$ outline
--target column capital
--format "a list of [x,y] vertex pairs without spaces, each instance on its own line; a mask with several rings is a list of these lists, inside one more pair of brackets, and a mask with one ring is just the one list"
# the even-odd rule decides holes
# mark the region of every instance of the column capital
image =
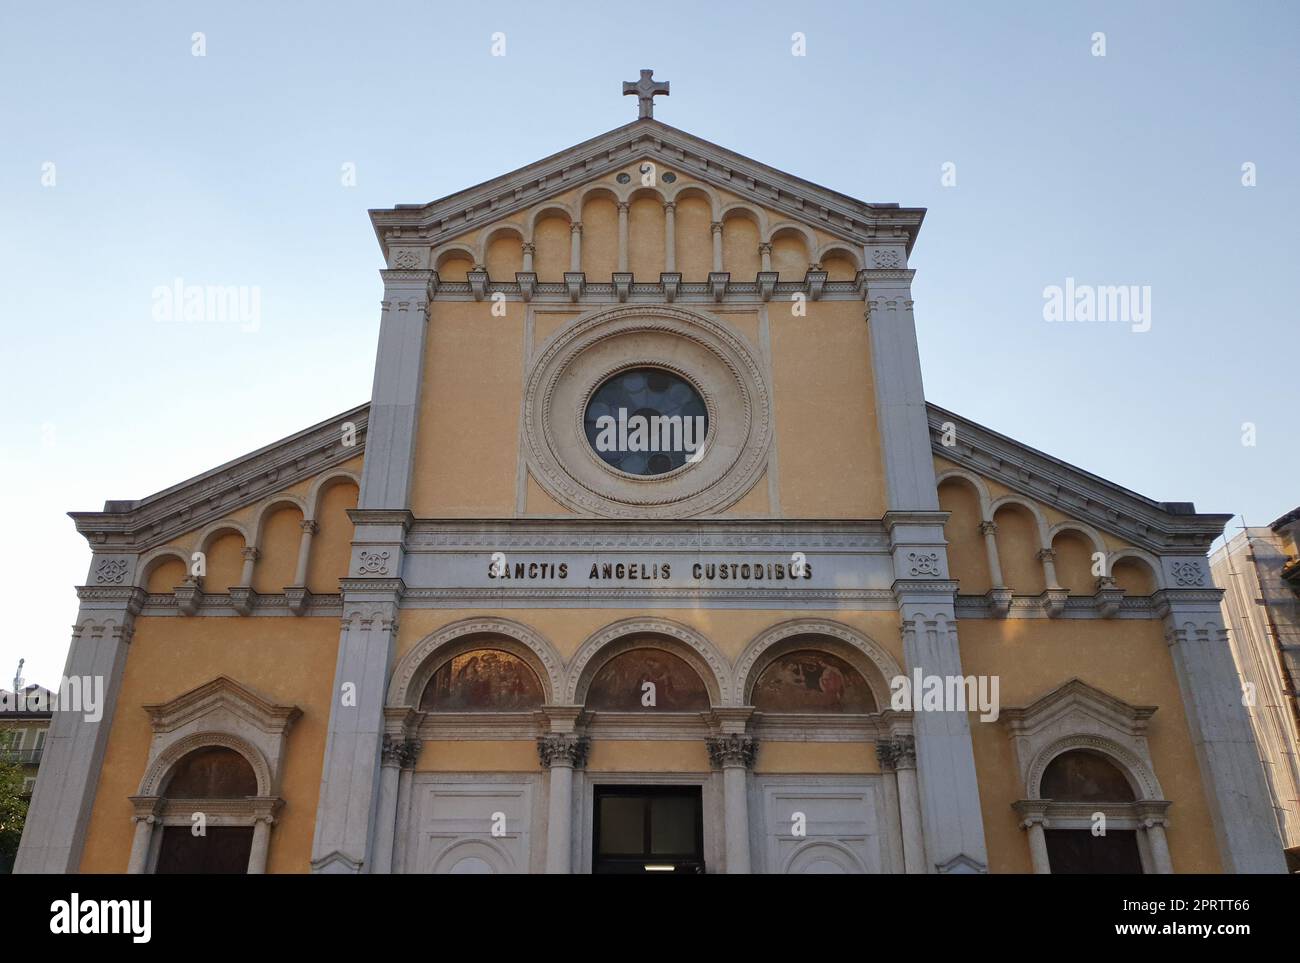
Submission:
[[990,520],[991,521],[981,521],[979,524],[979,531],[983,536],[996,535],[998,529],[996,523]]
[[616,204],[616,208],[619,213],[627,213],[630,209],[630,203],[626,201],[618,201]]
[[674,213],[676,209],[676,201],[665,201],[663,205],[664,209],[666,213]]
[[711,764],[715,768],[725,768],[742,765],[745,769],[752,769],[755,762],[758,749],[758,742],[756,738],[746,734],[735,733],[720,736],[710,737],[705,741]]
[[313,535],[317,534],[319,531],[319,523],[312,519],[303,519],[300,523],[300,527],[303,532]]
[[570,229],[572,234],[581,235],[583,231],[583,224],[579,221],[571,223]]
[[260,550],[254,547],[245,547],[241,552],[241,558],[246,561],[254,561],[260,558],[261,555]]
[[535,245],[531,242],[527,242],[522,245],[522,253],[528,255],[535,255],[536,251]]
[[552,733],[548,735],[538,737],[538,750],[540,760],[544,768],[551,768],[556,765],[565,766],[578,769],[585,765],[590,746],[588,738],[567,734]]
[[713,221],[710,226],[711,232],[714,234],[720,234],[723,230],[723,222],[717,221]]
[[875,747],[877,759],[882,772],[893,773],[896,769],[896,763],[897,759],[896,750],[892,740],[887,739],[876,742]]
[[915,737],[910,735],[900,735],[891,740],[892,762],[896,770],[911,769],[916,769],[916,744]]
[[767,254],[771,254],[772,250],[772,243],[764,242],[758,245],[758,252],[760,255]]
[[414,768],[422,749],[422,743],[414,739],[399,740],[386,736],[382,751],[382,765],[409,770]]

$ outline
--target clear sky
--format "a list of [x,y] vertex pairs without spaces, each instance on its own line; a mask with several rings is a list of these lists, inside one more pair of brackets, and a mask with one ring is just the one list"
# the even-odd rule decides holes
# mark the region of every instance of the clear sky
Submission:
[[[0,7],[0,314],[5,339],[2,397],[10,424],[0,438],[4,544],[0,573],[10,593],[0,648],[0,686],[24,656],[28,681],[58,682],[90,553],[65,513],[150,494],[368,399],[381,300],[380,255],[366,209],[435,200],[632,120],[636,104],[619,86],[649,66],[673,88],[655,107],[659,119],[773,166],[863,200],[929,208],[914,255],[916,315],[928,399],[1135,491],[1264,524],[1300,503],[1296,422],[1300,102],[1297,5],[1290,3],[545,3],[17,3]],[[152,292],[181,278],[188,284],[256,286],[262,314],[258,327],[156,322]],[[1075,284],[1150,286],[1150,325],[1045,321],[1043,289]],[[491,55],[494,32],[505,33],[505,56]],[[1243,186],[1242,164],[1254,164],[1256,187]],[[356,186],[342,185],[343,164],[355,164]],[[806,55],[792,55],[794,33],[806,35]],[[193,56],[193,33],[204,33],[205,56]],[[956,186],[943,184],[944,164],[955,164]]]

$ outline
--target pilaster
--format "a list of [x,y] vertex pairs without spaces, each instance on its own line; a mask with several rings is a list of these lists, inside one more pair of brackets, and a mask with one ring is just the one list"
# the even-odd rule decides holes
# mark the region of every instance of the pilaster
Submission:
[[[969,719],[964,707],[923,710],[914,704],[912,722],[928,872],[985,872],[987,859]],[[955,582],[950,581],[943,534],[944,512],[889,512],[883,520],[890,534],[895,574],[893,590],[899,608],[906,668],[910,676],[919,670],[924,677],[955,678],[963,676],[954,607]]]
[[868,319],[877,415],[883,453],[889,507],[898,510],[937,510],[938,499],[910,287],[913,272],[905,269],[866,270]]
[[359,502],[360,508],[403,509],[409,506],[409,490],[417,425],[431,285],[436,276],[434,272],[417,270],[386,270],[381,272],[385,287]]
[[1205,558],[1162,558],[1167,586],[1155,596],[1177,676],[1225,873],[1280,873],[1286,871],[1281,842],[1255,738],[1242,697],[1242,685],[1228,643],[1220,606],[1222,591],[1211,586]]
[[[14,870],[18,873],[77,873],[108,739],[113,721],[135,619],[145,600],[144,590],[133,586],[137,557],[97,555],[92,558],[88,585],[78,588],[80,605],[60,688],[60,703],[53,715]],[[67,696],[89,690],[95,705],[82,699],[80,704],[65,704]]]
[[384,700],[396,642],[399,611],[404,585],[399,575],[408,514],[400,512],[367,512],[359,510],[353,513],[355,528],[351,578],[342,579],[343,615],[313,847],[312,872],[345,873],[371,872],[374,868],[382,753],[385,733]]

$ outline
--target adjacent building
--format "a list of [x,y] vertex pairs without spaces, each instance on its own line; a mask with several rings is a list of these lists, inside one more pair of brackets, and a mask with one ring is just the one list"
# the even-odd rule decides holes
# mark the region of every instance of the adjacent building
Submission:
[[1211,555],[1211,569],[1215,584],[1224,590],[1223,608],[1234,658],[1244,684],[1243,695],[1259,747],[1290,869],[1300,873],[1300,706],[1296,703],[1300,684],[1300,556],[1296,538],[1300,527],[1300,507],[1264,527],[1244,527]]

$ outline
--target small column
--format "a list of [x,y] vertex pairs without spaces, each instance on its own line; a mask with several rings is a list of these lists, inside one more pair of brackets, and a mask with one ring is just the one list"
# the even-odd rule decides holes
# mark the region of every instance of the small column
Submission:
[[134,832],[127,870],[128,874],[137,875],[146,873],[153,835],[154,827],[160,824],[163,799],[159,797],[130,797],[135,810],[131,818],[134,825]]
[[665,221],[665,273],[672,273],[676,272],[675,257],[675,215],[676,203],[671,201],[664,203]]
[[1043,566],[1046,589],[1060,589],[1057,578],[1054,562],[1056,555],[1055,551],[1050,548],[1043,548],[1038,552],[1037,557]]
[[144,874],[152,837],[153,827],[156,821],[155,815],[148,816],[133,816],[132,820],[135,826],[134,834],[128,867],[128,874]]
[[761,261],[761,271],[766,272],[772,272],[771,261],[772,245],[769,243],[761,243],[757,246]]
[[1147,838],[1155,868],[1157,874],[1168,875],[1173,873],[1172,862],[1165,831],[1165,821],[1161,819],[1149,818],[1142,823],[1146,830]]
[[398,806],[398,790],[399,774],[404,747],[402,742],[390,736],[385,737],[382,753],[381,773],[376,818],[376,825],[373,862],[369,872],[377,874],[391,874]]
[[757,751],[757,740],[752,736],[742,733],[732,733],[708,739],[707,748],[712,765],[722,770],[724,787],[724,830],[727,874],[748,874],[750,870],[750,845],[748,819],[748,772],[753,766]]
[[896,756],[892,740],[884,739],[877,742],[875,747],[877,759],[880,765],[885,813],[886,844],[889,852],[891,866],[894,873],[904,873],[905,863],[899,804],[898,786],[896,772]]
[[626,202],[617,202],[618,220],[618,272],[623,273],[628,272],[629,254],[629,242],[628,219],[630,205]]
[[571,248],[570,271],[576,273],[582,271],[581,260],[581,249],[582,227],[581,222],[574,222],[571,226]]
[[981,522],[979,527],[984,539],[992,588],[1004,588],[1003,576],[1000,566],[1000,561],[996,541],[997,525],[991,520]]
[[277,797],[256,797],[252,800],[254,807],[254,833],[251,845],[247,871],[248,875],[262,875],[266,873],[271,835],[278,813],[283,805],[283,800]]
[[401,768],[399,777],[394,849],[392,865],[394,873],[404,873],[406,869],[406,853],[409,840],[411,799],[414,770],[423,745],[417,740],[410,740],[403,744],[404,751],[401,757]]
[[311,519],[303,519],[300,524],[302,533],[299,548],[293,585],[305,587],[307,578],[310,553],[313,537],[319,530],[318,523]]
[[546,874],[567,874],[571,872],[572,826],[572,792],[573,770],[584,766],[589,747],[589,741],[570,732],[546,735],[538,738],[539,756],[542,764],[550,772],[546,861]]
[[260,557],[260,553],[258,549],[254,547],[245,547],[241,554],[243,561],[239,585],[242,586],[252,586],[253,573],[256,560]]
[[722,244],[723,236],[723,222],[712,222],[711,226],[713,254],[713,272],[723,272],[723,248]]
[[275,818],[269,815],[258,816],[254,824],[254,833],[249,858],[248,875],[260,875],[265,874],[269,849],[269,844],[271,829]]
[[522,248],[523,260],[522,273],[533,273],[534,269],[533,264],[534,264],[535,246],[533,243],[523,243]]
[[899,811],[903,845],[904,871],[909,874],[922,874],[926,872],[924,840],[920,799],[917,782],[915,740],[913,736],[901,736],[893,740],[893,755],[898,789]]
[[1048,820],[1040,815],[1029,819],[1022,823],[1022,827],[1027,831],[1030,849],[1032,867],[1034,874],[1051,874],[1050,863],[1045,838],[1045,830],[1048,825]]

